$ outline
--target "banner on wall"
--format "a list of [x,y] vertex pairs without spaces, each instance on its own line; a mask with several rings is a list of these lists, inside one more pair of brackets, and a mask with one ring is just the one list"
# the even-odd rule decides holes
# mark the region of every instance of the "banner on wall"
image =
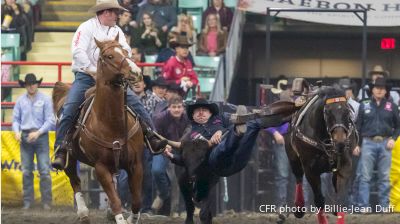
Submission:
[[[400,0],[384,0],[380,1],[374,0],[239,0],[238,7],[241,10],[257,13],[266,14],[267,7],[274,8],[310,9],[355,9],[368,10],[367,15],[367,26],[374,26],[387,27],[396,26],[400,26]],[[339,25],[358,26],[362,26],[363,24],[359,18],[354,13],[308,12],[280,12],[278,17],[311,22],[320,23]]]
[[[10,204],[15,205],[23,203],[22,198],[22,174],[19,142],[15,140],[13,131],[2,131],[1,134],[1,204]],[[66,205],[73,206],[73,191],[68,178],[64,172],[54,172],[56,171],[51,169],[53,205]],[[39,184],[39,174],[36,168],[36,160],[35,158],[34,184],[35,202],[40,204],[41,198]],[[49,137],[50,151],[50,155],[53,155],[53,148],[55,137],[55,133],[50,131]]]

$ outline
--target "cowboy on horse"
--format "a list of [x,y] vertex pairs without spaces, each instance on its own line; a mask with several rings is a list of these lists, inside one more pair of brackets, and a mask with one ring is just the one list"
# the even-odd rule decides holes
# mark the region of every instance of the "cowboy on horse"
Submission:
[[[67,144],[72,131],[73,125],[75,124],[79,106],[84,102],[86,90],[95,85],[95,77],[97,70],[97,65],[100,51],[94,40],[106,40],[113,39],[117,36],[119,37],[118,41],[127,52],[131,57],[131,50],[129,45],[126,40],[122,30],[116,24],[119,10],[127,10],[119,5],[117,0],[98,0],[95,6],[89,9],[89,12],[96,13],[96,16],[88,20],[80,25],[74,35],[72,42],[72,53],[73,57],[72,64],[72,70],[75,74],[75,80],[72,85],[62,109],[61,119],[58,125],[55,144],[56,154],[52,166],[56,169],[62,170],[66,165]],[[149,115],[137,96],[128,88],[127,97],[127,104],[140,118],[139,120],[147,143],[150,149],[155,153],[161,153],[167,144],[166,140],[161,140],[155,136],[153,130],[154,126]],[[131,60],[127,60],[133,69],[133,73],[141,74],[141,70]]]

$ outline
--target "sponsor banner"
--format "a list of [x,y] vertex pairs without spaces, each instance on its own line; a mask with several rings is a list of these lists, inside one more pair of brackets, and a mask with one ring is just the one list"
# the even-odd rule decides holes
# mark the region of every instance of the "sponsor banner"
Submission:
[[[22,188],[22,174],[19,142],[15,140],[13,131],[2,131],[1,134],[1,204],[8,204],[17,205],[23,203]],[[73,206],[73,191],[68,178],[64,172],[54,172],[56,171],[51,169],[53,205],[66,205]],[[41,198],[39,185],[39,175],[36,164],[36,159],[35,157],[34,184],[35,202],[40,204]],[[55,136],[55,132],[49,132],[50,155],[53,155],[53,148]]]
[[392,152],[392,162],[390,176],[391,187],[390,196],[390,204],[394,206],[394,211],[396,212],[400,212],[400,138],[398,138],[395,144],[395,146]]
[[[400,0],[384,0],[380,1],[374,0],[239,0],[238,8],[241,10],[265,14],[267,7],[274,8],[306,9],[342,9],[364,9],[368,10],[367,15],[367,26],[379,26],[383,27],[400,26]],[[359,18],[353,13],[321,12],[280,12],[278,16],[279,17],[310,22],[354,26],[362,26],[363,24]],[[358,15],[362,17],[362,13]]]

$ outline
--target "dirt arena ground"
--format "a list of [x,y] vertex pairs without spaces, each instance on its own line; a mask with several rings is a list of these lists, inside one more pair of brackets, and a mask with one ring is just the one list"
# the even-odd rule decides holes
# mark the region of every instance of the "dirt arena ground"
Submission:
[[[24,212],[19,209],[3,207],[1,214],[1,223],[6,224],[78,224],[79,222],[75,211],[71,208],[65,208],[63,209],[57,208],[50,211],[45,211],[38,209],[32,209]],[[217,224],[221,223],[232,224],[272,224],[276,223],[299,224],[311,224],[316,223],[316,215],[307,214],[301,219],[296,219],[292,214],[283,222],[279,222],[277,215],[273,214],[249,213],[236,213],[227,211],[224,215],[219,215],[214,219]],[[400,224],[400,213],[393,213],[391,214],[379,214],[357,215],[348,215],[346,218],[346,224],[381,224],[385,223],[390,224]],[[184,222],[184,218],[177,218],[163,217],[143,217],[141,224],[162,224],[166,223],[171,224],[180,224]],[[92,224],[112,224],[116,222],[107,220],[105,211],[101,210],[90,210],[90,219]],[[335,223],[335,217],[329,214],[328,218],[331,223]]]

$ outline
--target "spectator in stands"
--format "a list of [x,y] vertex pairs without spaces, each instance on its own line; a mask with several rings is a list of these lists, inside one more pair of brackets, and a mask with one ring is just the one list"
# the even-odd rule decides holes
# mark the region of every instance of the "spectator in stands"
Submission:
[[174,83],[169,83],[166,90],[165,96],[165,100],[162,101],[158,103],[157,104],[153,113],[153,117],[156,116],[162,112],[167,110],[168,108],[168,101],[173,98],[180,97],[182,97],[181,98],[185,96],[185,92],[183,90],[178,84]]
[[219,19],[217,14],[208,14],[205,26],[200,36],[200,40],[198,46],[198,54],[200,55],[217,56],[224,52],[226,47],[227,41],[227,32],[221,29]]
[[[126,10],[118,4],[117,0],[104,0],[97,1],[96,5],[90,8],[89,11],[96,14],[96,16],[81,24],[74,35],[72,42],[72,70],[75,74],[75,80],[70,89],[65,103],[63,106],[63,114],[57,130],[57,134],[54,148],[58,149],[55,156],[52,166],[56,169],[62,170],[65,166],[67,149],[65,144],[70,140],[67,134],[70,129],[74,127],[75,120],[75,116],[78,112],[78,108],[84,100],[85,91],[89,88],[95,85],[95,79],[93,78],[96,74],[97,66],[99,55],[98,47],[96,47],[95,38],[99,40],[110,39],[114,39],[118,36],[119,42],[124,49],[129,52],[129,56],[131,56],[131,49],[125,38],[121,29],[116,24],[119,10]],[[130,89],[128,89],[127,100],[128,106],[138,113],[141,127],[144,135],[150,144],[149,148],[151,148],[155,151],[160,151],[164,149],[166,142],[158,139],[152,131],[152,120],[148,113],[140,101]],[[133,72],[141,72],[137,66]]]
[[136,17],[139,11],[139,4],[144,0],[119,0],[121,6],[129,11],[132,16],[133,19],[136,19]]
[[[157,57],[156,62],[157,63],[163,63],[167,61],[172,57],[176,55],[176,51],[175,51],[174,47],[179,36],[183,36],[181,34],[177,35],[170,33],[172,35],[168,35],[169,40],[168,43],[168,47],[161,50]],[[193,66],[195,66],[195,63],[192,55],[190,51],[189,52],[188,59],[189,59]],[[182,38],[186,38],[185,36]]]
[[[388,78],[389,74],[389,72],[383,69],[384,68],[380,65],[375,65],[372,70],[368,73],[371,79],[371,82],[373,82],[379,77]],[[369,92],[369,85],[365,85],[358,93],[357,99],[360,101],[363,100],[363,96],[364,98],[368,98],[371,97],[366,94]],[[390,91],[390,96],[392,100],[395,104],[399,105],[400,97],[399,93],[395,91]],[[364,91],[364,96],[362,95],[363,93]]]
[[354,94],[355,84],[351,82],[352,81],[348,78],[343,78],[338,81],[338,83],[339,87],[345,91],[346,96],[348,104],[352,106],[353,112],[354,112],[352,117],[354,120],[355,121],[358,115],[359,104],[356,100]]
[[140,100],[150,115],[152,114],[157,103],[161,101],[161,99],[157,97],[150,91],[145,91],[145,88],[146,86],[143,80],[142,81],[134,83],[132,89],[135,94],[140,98]]
[[133,46],[135,46],[142,49],[146,56],[147,55],[156,55],[164,46],[165,48],[165,39],[164,35],[166,35],[158,29],[155,24],[150,13],[146,12],[142,14],[142,21],[136,31],[136,35],[133,42]]
[[202,27],[204,28],[206,25],[206,18],[211,14],[215,14],[219,15],[219,19],[221,24],[221,28],[225,31],[227,32],[231,29],[230,28],[233,18],[233,14],[232,10],[224,5],[224,1],[222,0],[212,0],[212,5],[203,13],[202,18]]
[[23,177],[23,210],[30,209],[34,202],[34,177],[33,172],[35,167],[34,162],[35,153],[40,179],[40,189],[43,209],[50,210],[52,199],[52,189],[51,185],[49,149],[49,140],[48,131],[54,128],[55,122],[52,104],[50,97],[37,90],[43,79],[38,80],[34,74],[30,73],[25,76],[25,81],[19,80],[19,84],[26,89],[26,93],[19,97],[16,102],[13,112],[13,119],[12,128],[15,133],[16,140],[20,142],[21,158]]
[[1,9],[1,17],[2,29],[6,29],[13,28],[22,27],[24,24],[24,19],[23,17],[25,14],[23,7],[20,4],[16,3],[16,0],[6,0]]
[[[175,172],[171,172],[167,176],[167,171],[170,164],[169,159],[162,154],[153,156],[153,161],[152,172],[158,192],[156,199],[154,200],[152,208],[158,211],[169,198],[173,203],[172,212],[178,212],[179,192],[175,174]],[[153,118],[156,129],[158,133],[173,141],[178,141],[183,135],[185,130],[190,124],[189,120],[184,112],[184,106],[182,97],[178,96],[172,96],[168,101],[168,109],[157,115]],[[171,187],[174,181],[175,190],[173,195],[171,195]]]
[[197,34],[193,25],[193,21],[191,15],[181,14],[178,17],[178,22],[177,26],[172,27],[170,32],[169,34],[169,38],[176,38],[176,36],[181,35],[186,36],[188,40],[188,42],[194,43],[189,49],[190,52],[194,57],[196,53],[196,47],[195,43],[197,42]]
[[174,47],[176,52],[176,56],[169,59],[166,63],[163,68],[163,77],[169,82],[174,82],[182,87],[186,93],[192,87],[197,85],[199,81],[198,80],[197,75],[193,68],[192,64],[188,58],[189,51],[188,48],[193,45],[188,41],[186,37],[180,35],[174,43]]
[[389,201],[390,185],[389,176],[391,164],[392,150],[396,140],[400,133],[400,121],[398,107],[389,98],[389,93],[390,89],[387,84],[385,78],[378,77],[375,81],[371,82],[369,88],[372,93],[370,98],[362,101],[360,105],[357,121],[357,129],[362,139],[361,149],[358,145],[354,150],[356,155],[361,153],[359,165],[360,176],[359,189],[359,202],[361,207],[365,208],[369,207],[369,202],[370,188],[374,167],[377,166],[378,190],[379,205],[386,209],[389,205]]
[[149,13],[153,18],[156,25],[158,29],[164,33],[163,37],[164,35],[165,39],[168,33],[168,32],[172,27],[176,25],[177,21],[176,8],[174,7],[169,3],[165,0],[148,0],[148,2],[141,6],[138,13],[136,21],[140,24],[142,22],[144,13]]
[[119,16],[117,24],[120,27],[124,34],[127,42],[131,47],[135,44],[133,44],[134,38],[134,28],[130,25],[129,24],[132,19],[131,14],[129,11],[122,11]]
[[[147,66],[142,68],[143,79],[145,84],[146,85],[145,90],[150,90],[151,88],[151,84],[152,80],[151,80],[154,72],[152,67],[149,67]],[[145,62],[145,58],[143,54],[141,49],[134,47],[133,46],[131,53],[132,51],[132,57],[131,57],[135,63],[140,63]]]
[[153,95],[158,99],[156,100],[161,101],[165,100],[166,91],[167,91],[168,84],[164,78],[162,77],[158,77],[157,79],[152,82],[152,89]]

